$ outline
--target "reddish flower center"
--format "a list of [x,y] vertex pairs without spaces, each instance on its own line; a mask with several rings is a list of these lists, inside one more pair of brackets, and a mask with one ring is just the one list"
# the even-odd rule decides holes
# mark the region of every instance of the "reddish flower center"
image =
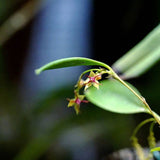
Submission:
[[90,78],[90,82],[95,82],[95,77],[88,77]]
[[81,101],[79,98],[76,98],[75,103],[79,105],[80,105]]

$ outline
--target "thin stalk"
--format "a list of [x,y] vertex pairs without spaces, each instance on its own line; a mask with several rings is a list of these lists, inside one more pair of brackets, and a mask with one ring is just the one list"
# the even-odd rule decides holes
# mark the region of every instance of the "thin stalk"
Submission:
[[150,122],[154,122],[156,120],[154,118],[151,118],[147,119],[141,122],[135,129],[132,135],[132,137],[136,137],[137,132],[139,131],[141,127]]
[[[144,151],[143,153],[143,148],[141,146],[138,142],[138,140],[136,136],[136,135],[141,128],[146,124],[150,122],[153,122],[151,123],[155,122],[155,119],[154,118],[150,118],[148,119],[147,119],[143,121],[139,124],[138,125],[134,130],[132,136],[131,137],[132,143],[135,149],[139,159],[142,160],[146,160],[149,158],[145,158]],[[150,143],[152,141],[151,139]]]
[[160,126],[160,116],[151,110],[151,109],[145,99],[146,98],[144,98],[138,94],[129,86],[113,71],[112,70],[113,75],[113,79],[114,78],[120,82],[126,87],[136,96],[140,99],[138,100],[141,100],[146,107],[149,111],[149,112],[155,119]]
[[155,121],[153,121],[150,126],[149,131],[148,141],[149,147],[150,149],[155,148],[156,144],[156,139],[155,139],[153,130],[155,123]]

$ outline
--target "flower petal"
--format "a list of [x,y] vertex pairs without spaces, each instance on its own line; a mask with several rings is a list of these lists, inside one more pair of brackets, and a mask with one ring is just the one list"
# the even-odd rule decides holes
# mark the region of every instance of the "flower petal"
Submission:
[[100,80],[102,78],[101,74],[97,74],[95,78],[96,80]]
[[94,77],[96,75],[92,70],[89,75],[89,77]]
[[71,99],[70,101],[69,99],[68,107],[72,107],[75,103],[75,99]]
[[74,108],[76,112],[76,114],[79,114],[80,112],[80,105],[76,104],[75,103]]
[[93,86],[92,85],[91,81],[90,83],[86,84],[84,90],[86,91],[89,87]]
[[78,84],[78,87],[79,89],[83,87],[84,85],[84,81],[85,80],[81,79]]
[[84,99],[85,95],[78,95],[78,98],[82,101]]
[[84,82],[84,84],[86,84],[90,82],[90,78],[87,78]]
[[99,88],[99,83],[93,83],[93,86],[97,88],[98,90]]

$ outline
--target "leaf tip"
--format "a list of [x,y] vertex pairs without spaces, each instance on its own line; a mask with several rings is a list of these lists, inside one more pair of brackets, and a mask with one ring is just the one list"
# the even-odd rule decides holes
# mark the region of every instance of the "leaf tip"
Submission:
[[36,75],[38,75],[42,72],[41,71],[40,69],[36,69],[35,72]]

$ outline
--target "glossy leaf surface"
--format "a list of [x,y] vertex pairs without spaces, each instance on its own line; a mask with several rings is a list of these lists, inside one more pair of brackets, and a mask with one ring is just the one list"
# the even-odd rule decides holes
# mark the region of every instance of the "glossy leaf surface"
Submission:
[[[147,111],[143,103],[127,88],[119,82],[117,80],[111,79],[109,80],[105,80],[101,82],[100,89],[98,90],[94,87],[89,88],[85,93],[88,100],[92,103],[99,107],[112,112],[129,114],[134,113],[147,112]],[[140,94],[134,87],[129,84],[136,92]]]
[[35,71],[37,75],[38,74],[39,74],[43,71],[53,69],[63,68],[65,67],[80,66],[95,65],[107,68],[109,67],[105,64],[101,62],[87,58],[79,57],[70,57],[72,58],[67,58],[56,60],[45,65]]

